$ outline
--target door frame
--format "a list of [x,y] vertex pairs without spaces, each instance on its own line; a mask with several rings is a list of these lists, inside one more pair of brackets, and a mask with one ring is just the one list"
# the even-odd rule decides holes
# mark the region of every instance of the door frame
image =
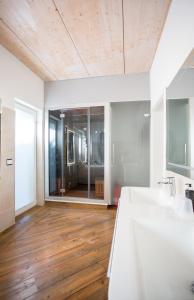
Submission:
[[[50,107],[52,108],[46,107],[45,110],[45,200],[48,201],[81,203],[88,204],[93,204],[106,205],[111,204],[111,178],[110,174],[111,168],[111,149],[110,128],[111,124],[110,103],[99,102],[97,103],[80,103],[79,106],[75,104],[71,105],[72,104],[66,105],[68,104],[58,107]],[[49,196],[49,151],[49,110],[57,110],[61,109],[86,108],[97,107],[102,105],[104,108],[104,131],[105,135],[104,146],[104,200],[99,200],[86,198],[72,197],[66,197],[68,196],[61,197],[53,196]]]

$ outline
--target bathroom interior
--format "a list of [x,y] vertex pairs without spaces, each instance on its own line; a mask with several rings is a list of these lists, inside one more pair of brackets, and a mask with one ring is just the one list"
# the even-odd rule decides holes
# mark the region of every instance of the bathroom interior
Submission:
[[94,0],[90,1],[36,0],[1,0],[0,8],[0,299],[11,299],[127,300],[192,300],[194,296],[194,99],[194,1],[173,0],[155,1],[137,0]]
[[[48,110],[48,142],[49,146],[45,145],[48,152],[48,200],[68,201],[91,202],[105,204],[113,204],[114,192],[116,188],[121,189],[121,187],[126,185],[135,186],[149,186],[150,137],[150,101],[132,101],[130,102],[115,102],[109,104],[110,112],[107,114],[104,106],[94,106],[90,107],[52,110]],[[104,196],[104,187],[110,179],[111,181],[110,199]],[[105,147],[109,148],[110,153],[109,160],[105,162]],[[111,174],[110,178],[104,176],[105,169],[111,168]],[[110,124],[110,130],[105,132],[105,122]],[[109,144],[105,144],[105,139],[109,140]]]

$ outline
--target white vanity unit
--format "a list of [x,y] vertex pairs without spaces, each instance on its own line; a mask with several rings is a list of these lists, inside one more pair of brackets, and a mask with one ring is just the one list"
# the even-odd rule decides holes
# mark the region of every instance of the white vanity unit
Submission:
[[108,274],[109,280],[109,300],[194,300],[194,294],[191,289],[194,288],[194,220],[191,203],[189,199],[178,197],[174,198],[170,197],[163,190],[147,188],[132,188],[126,187],[122,189],[117,215],[110,258]]

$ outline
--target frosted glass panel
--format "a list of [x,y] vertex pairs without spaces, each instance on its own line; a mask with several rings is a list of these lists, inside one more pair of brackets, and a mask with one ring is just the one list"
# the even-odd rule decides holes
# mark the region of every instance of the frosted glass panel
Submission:
[[33,110],[27,109],[22,106],[17,105],[16,110],[15,136],[15,161],[16,165],[15,172],[15,207],[16,211],[36,201],[36,115]]
[[138,102],[131,102],[113,103],[111,104],[112,118],[112,133],[111,137],[112,145],[112,192],[116,185],[123,186],[149,186],[150,168],[149,166],[150,162],[150,115],[149,117],[150,109],[150,101],[140,101]]
[[89,168],[90,168],[89,172],[90,180],[89,179],[90,187],[90,193],[89,197],[93,199],[104,199],[104,107],[91,107],[90,110],[90,164]]

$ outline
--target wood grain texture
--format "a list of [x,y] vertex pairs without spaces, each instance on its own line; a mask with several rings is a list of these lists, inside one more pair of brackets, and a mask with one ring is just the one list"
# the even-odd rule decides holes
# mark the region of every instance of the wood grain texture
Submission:
[[85,206],[72,207],[64,204],[49,203],[43,207],[36,207],[17,218],[16,225],[11,228],[0,235],[0,299],[42,299],[70,299],[107,300],[108,281],[106,275],[110,250],[115,218],[115,210],[101,209]]
[[56,80],[56,78],[39,59],[33,52],[31,52],[29,48],[25,46],[21,40],[0,20],[0,39],[1,45],[5,47],[8,51],[12,53],[23,63],[28,67],[37,75],[42,79],[45,81],[51,81]]
[[125,67],[126,73],[133,73],[146,72],[150,70],[155,54],[162,31],[166,18],[171,0],[148,0],[150,1],[142,0],[123,0],[124,20],[124,45]]
[[22,0],[17,1],[15,0],[2,0],[0,3],[0,17],[9,29],[11,29],[19,39],[23,41],[24,45],[30,49],[41,61],[47,68],[58,79],[87,76],[87,72],[84,67],[68,34],[54,5],[52,0],[28,0],[30,1]]
[[67,28],[82,56],[90,75],[95,76],[102,75],[123,74],[123,47],[122,24],[122,1],[120,0],[54,0],[58,9]]
[[146,72],[150,70],[168,11],[171,0],[54,0],[0,0],[0,42],[10,51],[30,68],[34,72],[45,80],[57,80],[73,78],[82,78],[92,76],[99,76],[134,73]]

